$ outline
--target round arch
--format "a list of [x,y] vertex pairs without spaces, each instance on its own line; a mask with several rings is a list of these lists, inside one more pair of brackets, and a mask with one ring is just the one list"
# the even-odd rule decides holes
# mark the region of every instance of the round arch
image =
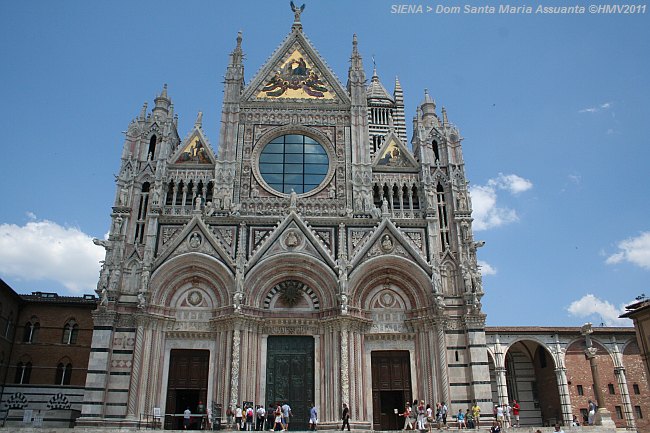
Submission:
[[304,283],[318,298],[321,310],[336,307],[337,303],[338,283],[338,278],[334,271],[321,261],[311,256],[297,253],[284,253],[265,259],[256,264],[247,274],[244,284],[249,306],[262,309],[268,293],[277,285],[287,280],[295,280]]
[[432,290],[430,277],[416,264],[402,257],[396,256],[379,256],[364,262],[354,270],[350,276],[350,304],[362,308],[366,306],[376,287],[388,281],[394,284],[402,290],[405,296],[410,308],[417,309],[428,306],[429,294]]
[[223,263],[212,257],[202,253],[192,252],[175,257],[164,263],[153,272],[150,282],[151,304],[167,307],[171,306],[177,290],[190,283],[199,285],[208,293],[214,306],[220,306],[229,304],[229,288],[234,286],[234,279],[232,273]]

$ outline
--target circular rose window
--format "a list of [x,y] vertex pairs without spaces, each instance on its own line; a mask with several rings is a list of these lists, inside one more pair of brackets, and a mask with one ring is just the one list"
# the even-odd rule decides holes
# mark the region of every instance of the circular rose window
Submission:
[[323,181],[328,173],[329,165],[329,158],[325,149],[319,142],[308,136],[297,134],[290,134],[277,137],[266,144],[259,155],[259,173],[268,186],[281,193],[290,194],[292,190],[299,194],[307,193],[317,188]]

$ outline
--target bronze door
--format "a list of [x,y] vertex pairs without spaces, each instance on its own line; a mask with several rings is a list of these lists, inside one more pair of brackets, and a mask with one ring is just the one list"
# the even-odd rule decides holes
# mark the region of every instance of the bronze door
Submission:
[[289,403],[293,415],[290,419],[290,430],[306,430],[308,425],[310,404],[314,399],[314,338],[309,336],[269,336],[267,342],[266,393],[266,407],[270,403]]
[[[179,415],[188,407],[192,413],[197,413],[197,407],[200,400],[205,406],[207,402],[207,395],[209,360],[209,350],[171,350],[165,413]],[[183,416],[165,416],[165,429],[182,429]],[[192,428],[200,428],[200,418],[194,416]]]
[[395,414],[395,408],[399,414],[403,412],[406,402],[412,399],[409,351],[372,351],[371,355],[373,414],[373,430],[402,430],[404,419]]

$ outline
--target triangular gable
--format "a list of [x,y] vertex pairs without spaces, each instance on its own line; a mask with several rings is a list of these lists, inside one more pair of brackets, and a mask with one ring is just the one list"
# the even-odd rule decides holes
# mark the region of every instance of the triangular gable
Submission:
[[418,263],[428,274],[432,273],[430,267],[422,252],[417,249],[413,244],[412,240],[408,239],[404,233],[398,228],[394,224],[389,218],[384,218],[371,235],[364,241],[362,246],[355,252],[349,264],[354,268],[364,261],[375,256],[385,254],[390,254],[403,256],[411,259]]
[[217,239],[208,226],[201,220],[199,215],[193,217],[181,231],[180,233],[176,234],[172,240],[164,244],[163,251],[160,252],[154,263],[154,270],[161,265],[167,260],[172,257],[186,253],[197,252],[209,255],[218,259],[226,265],[230,270],[234,272],[234,263],[228,254],[221,245],[221,241]]
[[177,149],[170,159],[171,163],[176,164],[190,164],[194,165],[199,164],[203,164],[214,165],[216,158],[203,133],[199,126],[195,126],[189,135]]
[[374,154],[373,169],[375,171],[418,171],[418,164],[406,147],[401,141],[394,131],[390,131],[387,135],[381,148]]
[[345,90],[336,77],[301,31],[293,30],[249,84],[244,91],[242,99],[247,101],[300,100],[322,101],[328,103],[349,103],[349,98]]
[[331,253],[321,240],[294,211],[291,211],[284,221],[278,225],[276,229],[262,240],[256,250],[252,252],[248,269],[252,269],[257,263],[267,257],[277,254],[295,251],[311,255],[323,260],[333,269],[336,265]]

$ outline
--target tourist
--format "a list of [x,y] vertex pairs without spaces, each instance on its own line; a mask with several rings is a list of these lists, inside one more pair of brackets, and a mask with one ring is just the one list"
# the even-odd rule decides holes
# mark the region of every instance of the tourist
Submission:
[[274,418],[274,425],[273,430],[276,431],[282,431],[284,430],[282,422],[282,411],[281,407],[278,403],[276,408],[274,412],[275,417]]
[[406,404],[404,411],[402,415],[405,418],[403,430],[411,430],[413,429],[413,425],[411,421],[411,413],[412,411],[410,402],[407,401]]
[[283,427],[285,431],[289,429],[289,424],[291,413],[291,408],[289,405],[287,401],[285,401],[281,408],[282,410],[282,419]]
[[461,409],[460,408],[457,415],[458,427],[460,429],[465,428],[467,427],[465,421],[465,416]]
[[232,428],[234,413],[231,406],[228,406],[226,413],[227,426],[228,428]]
[[473,406],[471,411],[473,416],[475,426],[477,429],[480,428],[480,415],[481,411],[480,407],[476,401],[475,400],[474,406]]
[[519,423],[520,417],[520,406],[516,400],[513,400],[512,411],[514,416],[515,422],[515,427],[519,427],[520,425],[520,421]]
[[474,417],[473,419],[473,414],[470,408],[469,407],[466,411],[465,416],[466,424],[468,429],[473,429],[475,428]]
[[191,412],[188,406],[183,413],[183,425],[185,430],[186,430],[190,427],[191,419]]
[[242,422],[243,412],[241,407],[237,404],[235,410],[235,423],[236,429],[243,430],[243,426]]
[[245,419],[245,427],[246,431],[253,431],[254,416],[254,412],[252,406],[251,408],[251,404],[246,406]]
[[346,424],[349,432],[350,430],[350,426],[349,421],[350,415],[350,411],[346,403],[343,403],[343,408],[341,417],[342,421],[342,426],[341,431],[344,431]]
[[311,403],[310,407],[310,409],[309,430],[316,431],[317,429],[317,420],[318,416],[317,415],[317,411],[316,407],[314,403]]
[[495,419],[492,424],[491,428],[490,429],[490,433],[500,433],[501,431],[501,427],[497,420]]
[[266,430],[273,431],[274,427],[275,417],[273,404],[269,402],[269,406],[267,410],[266,423]]
[[264,423],[266,416],[266,410],[265,410],[263,405],[258,405],[256,412],[256,431],[260,431],[264,430]]
[[500,427],[505,427],[504,422],[504,407],[499,405],[495,405],[496,420]]
[[512,414],[512,410],[511,406],[507,403],[504,403],[503,406],[505,428],[510,428],[512,425],[511,419]]
[[430,404],[426,404],[426,418],[428,430],[429,433],[431,433],[432,427],[432,426],[434,422],[433,410]]
[[555,433],[564,433],[563,429],[561,427],[559,424],[555,424]]
[[580,423],[576,415],[574,413],[573,418],[571,424],[571,426],[578,427],[576,426],[580,426]]
[[424,403],[424,400],[420,400],[420,402],[418,406],[417,407],[417,426],[418,430],[423,431],[426,429],[425,425],[426,411]]
[[448,409],[444,401],[441,404],[441,411],[442,421],[445,427],[447,426],[447,417]]
[[597,406],[592,400],[588,400],[588,422],[589,426],[594,424],[594,419],[597,408]]

